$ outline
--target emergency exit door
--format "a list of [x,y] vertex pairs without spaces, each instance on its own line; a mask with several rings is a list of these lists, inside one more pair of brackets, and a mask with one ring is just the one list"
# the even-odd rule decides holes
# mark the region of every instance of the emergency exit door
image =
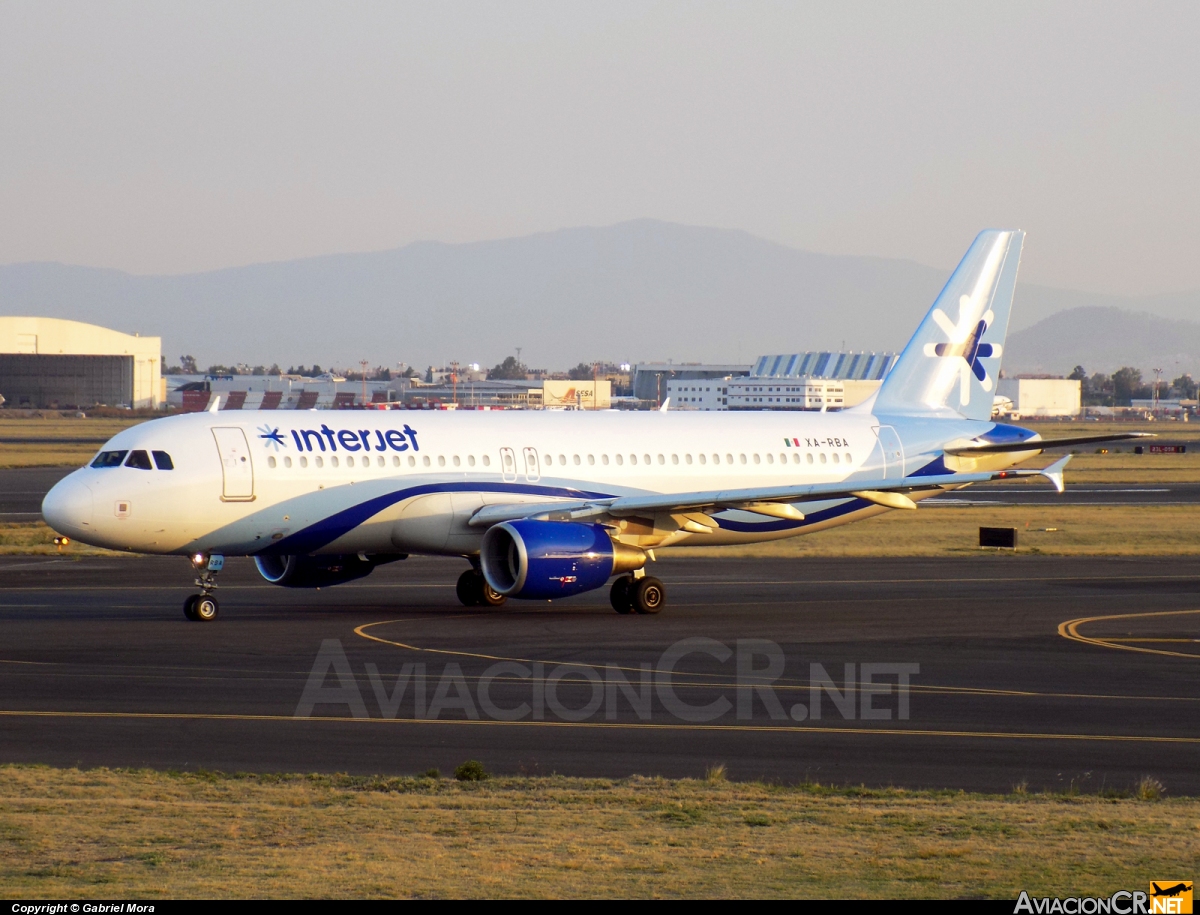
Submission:
[[227,501],[252,501],[254,497],[253,471],[247,439],[242,429],[238,427],[216,427],[212,430],[222,465],[223,481],[222,500]]

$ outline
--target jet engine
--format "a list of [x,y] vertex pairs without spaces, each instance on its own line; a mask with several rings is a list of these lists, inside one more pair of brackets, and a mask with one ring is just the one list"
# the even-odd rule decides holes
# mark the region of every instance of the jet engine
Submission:
[[641,568],[648,558],[642,550],[613,541],[604,525],[551,521],[517,520],[494,525],[484,533],[480,557],[483,575],[491,588],[505,596],[529,599],[550,599],[574,595],[602,587],[611,576]]
[[255,563],[260,574],[270,583],[286,587],[299,588],[313,588],[330,586],[347,582],[364,577],[372,572],[376,566],[404,557],[400,556],[369,556],[365,558],[358,554],[324,556],[270,555],[255,555]]

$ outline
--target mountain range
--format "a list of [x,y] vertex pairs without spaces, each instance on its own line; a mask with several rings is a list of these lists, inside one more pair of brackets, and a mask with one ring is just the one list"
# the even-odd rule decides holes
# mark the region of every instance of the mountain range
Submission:
[[[807,253],[736,230],[687,226],[645,219],[604,227],[570,228],[523,237],[461,244],[418,242],[395,250],[322,256],[183,275],[150,276],[54,263],[0,265],[0,313],[68,318],[163,338],[164,353],[171,362],[187,352],[200,362],[356,366],[360,359],[394,368],[400,360],[419,367],[451,361],[493,364],[521,348],[521,360],[534,367],[563,368],[584,361],[750,362],[761,353],[836,348],[895,351],[903,346],[950,272],[899,259]],[[1081,362],[1092,372],[1132,364],[1149,371],[1155,361],[1200,370],[1200,305],[1200,292],[1126,298],[1019,283],[1006,355],[1005,371],[1065,372]]]

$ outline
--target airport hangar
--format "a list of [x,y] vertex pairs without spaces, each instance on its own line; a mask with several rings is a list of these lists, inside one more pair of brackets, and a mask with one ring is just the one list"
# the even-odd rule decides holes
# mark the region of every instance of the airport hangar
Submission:
[[0,392],[8,407],[42,409],[75,408],[103,405],[137,408],[158,408],[165,401],[165,391],[161,373],[161,338],[130,335],[94,325],[69,320],[41,317],[0,316]]

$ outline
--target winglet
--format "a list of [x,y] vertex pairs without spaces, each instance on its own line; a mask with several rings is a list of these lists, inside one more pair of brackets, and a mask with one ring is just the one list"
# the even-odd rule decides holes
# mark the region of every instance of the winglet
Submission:
[[670,401],[669,395],[663,402],[659,409],[659,412],[668,412],[668,409]]
[[213,396],[211,402],[208,407],[208,412],[212,413],[216,413],[220,410],[221,398],[219,394]]
[[1066,465],[1071,459],[1072,455],[1068,454],[1041,470],[1040,474],[1049,480],[1054,486],[1058,493],[1064,493],[1064,483],[1063,472]]

